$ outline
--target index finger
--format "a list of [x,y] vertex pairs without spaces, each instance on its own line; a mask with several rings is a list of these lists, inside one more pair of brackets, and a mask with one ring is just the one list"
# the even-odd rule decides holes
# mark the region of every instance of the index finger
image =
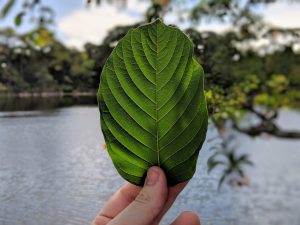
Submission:
[[142,188],[129,183],[127,183],[121,187],[108,201],[98,215],[92,224],[95,225],[104,225],[106,224],[117,215],[131,203],[136,197],[139,193],[141,189]]

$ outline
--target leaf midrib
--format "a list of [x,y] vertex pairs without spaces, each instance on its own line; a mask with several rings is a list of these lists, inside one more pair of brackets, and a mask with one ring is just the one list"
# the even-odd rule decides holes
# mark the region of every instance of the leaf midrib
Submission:
[[159,168],[160,166],[160,157],[159,142],[159,138],[158,121],[158,104],[157,97],[158,91],[157,84],[158,66],[158,23],[156,23],[156,56],[155,61],[156,59],[155,77],[155,108],[156,116],[155,120],[156,126],[156,141],[157,157],[157,161]]

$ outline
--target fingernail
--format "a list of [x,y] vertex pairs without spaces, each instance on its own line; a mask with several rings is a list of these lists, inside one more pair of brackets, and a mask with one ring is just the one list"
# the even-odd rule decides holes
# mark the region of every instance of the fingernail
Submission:
[[150,186],[155,185],[158,180],[159,176],[159,171],[158,173],[157,169],[153,168],[150,168],[149,170],[148,168],[146,180],[145,183],[145,185]]

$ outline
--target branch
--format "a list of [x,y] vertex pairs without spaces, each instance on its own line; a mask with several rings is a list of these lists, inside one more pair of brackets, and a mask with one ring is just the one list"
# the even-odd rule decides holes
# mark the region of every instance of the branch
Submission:
[[248,105],[244,105],[243,108],[244,109],[248,110],[254,114],[258,117],[263,121],[271,121],[277,118],[278,116],[278,111],[276,110],[272,110],[264,113],[260,112],[255,109],[254,109],[253,105],[247,104]]
[[269,121],[270,122],[264,122],[256,126],[253,126],[249,128],[241,128],[236,124],[238,123],[233,123],[233,127],[238,131],[242,133],[244,133],[250,136],[255,137],[265,133],[273,136],[281,138],[296,139],[300,139],[300,131],[283,130],[277,127],[273,122]]

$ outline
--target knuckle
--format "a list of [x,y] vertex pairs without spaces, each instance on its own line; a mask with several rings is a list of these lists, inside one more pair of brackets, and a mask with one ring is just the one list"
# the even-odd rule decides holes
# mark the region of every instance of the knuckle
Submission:
[[[142,205],[148,205],[144,207],[148,208],[147,209],[147,212],[150,214],[151,218],[155,218],[160,212],[162,204],[161,205],[161,201],[156,201],[155,199],[151,198],[150,194],[145,191],[142,190],[135,199],[135,202]],[[160,195],[156,197],[161,197]]]
[[143,204],[148,204],[151,200],[151,199],[150,195],[146,192],[142,190],[135,199],[136,202]]

